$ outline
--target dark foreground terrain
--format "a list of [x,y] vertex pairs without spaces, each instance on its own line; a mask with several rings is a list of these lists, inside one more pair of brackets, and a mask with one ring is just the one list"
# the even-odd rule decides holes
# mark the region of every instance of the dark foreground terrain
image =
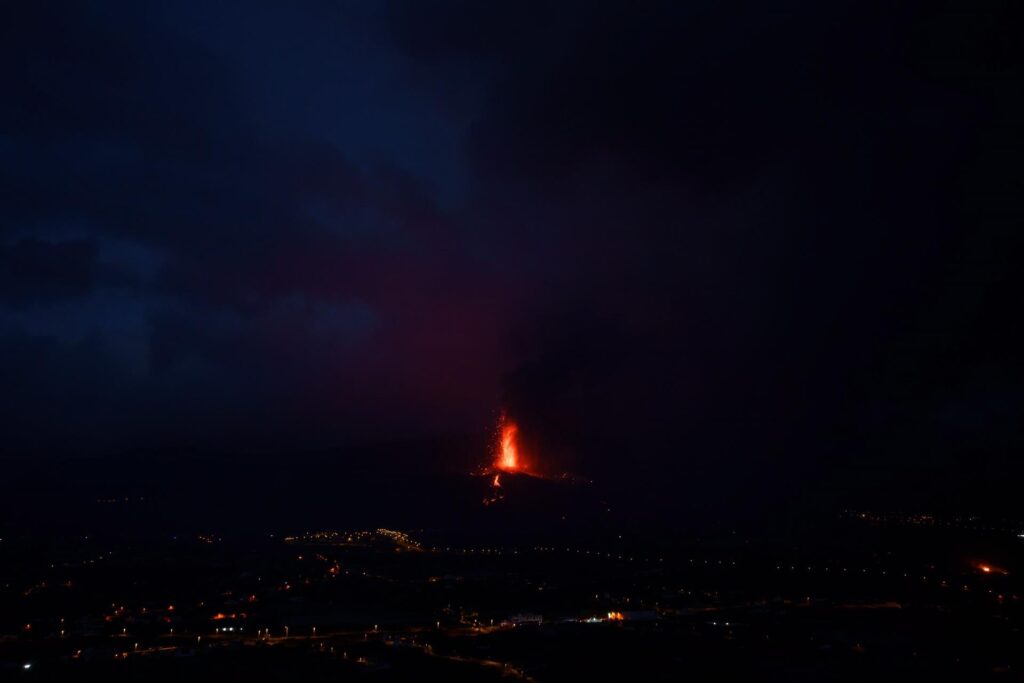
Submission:
[[[460,483],[466,520],[403,528],[342,526],[350,514],[319,514],[300,527],[293,517],[251,513],[263,531],[228,524],[238,513],[213,516],[209,500],[199,506],[209,517],[204,531],[183,501],[178,531],[165,503],[135,494],[82,499],[50,515],[9,514],[0,543],[0,673],[3,680],[208,681],[240,680],[676,680],[733,680],[744,677],[774,680],[1017,680],[1024,668],[1021,574],[1024,528],[1012,520],[959,515],[840,510],[796,524],[722,527],[708,534],[614,524],[613,513],[556,483],[506,479],[507,498],[487,507],[480,504],[488,483],[477,476]],[[570,515],[583,510],[588,520],[574,525]],[[236,505],[226,491],[224,505]]]

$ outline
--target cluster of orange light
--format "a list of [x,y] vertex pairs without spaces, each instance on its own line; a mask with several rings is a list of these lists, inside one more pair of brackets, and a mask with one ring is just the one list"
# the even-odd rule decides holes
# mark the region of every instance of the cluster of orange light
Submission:
[[219,612],[211,617],[211,620],[218,621],[228,619],[237,619],[239,618],[243,619],[247,618],[247,613],[242,613],[234,614],[236,613],[227,614]]
[[620,612],[617,611],[607,612],[607,619],[610,621],[624,621],[624,615]]

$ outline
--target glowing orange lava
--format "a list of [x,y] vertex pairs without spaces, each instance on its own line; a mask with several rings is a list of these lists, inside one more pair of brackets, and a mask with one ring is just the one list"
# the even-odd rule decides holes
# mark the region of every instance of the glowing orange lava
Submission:
[[496,457],[495,468],[502,471],[513,472],[520,470],[522,466],[520,460],[519,449],[517,441],[518,427],[514,422],[502,416],[500,427],[501,432],[499,449]]
[[490,465],[478,470],[478,474],[486,476],[490,479],[491,495],[483,500],[485,505],[491,505],[505,498],[501,478],[501,474],[510,474],[525,475],[536,478],[545,478],[544,474],[536,468],[536,461],[525,452],[519,439],[519,426],[503,412],[499,418],[496,441]]

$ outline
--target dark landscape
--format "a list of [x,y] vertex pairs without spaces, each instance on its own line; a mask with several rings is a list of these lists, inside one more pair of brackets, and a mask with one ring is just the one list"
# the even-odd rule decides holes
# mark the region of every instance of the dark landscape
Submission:
[[1009,1],[811,2],[485,2],[450,0],[7,2],[0,25],[0,681],[532,681],[1024,681],[1024,326],[1019,322],[1024,280],[1024,4]]

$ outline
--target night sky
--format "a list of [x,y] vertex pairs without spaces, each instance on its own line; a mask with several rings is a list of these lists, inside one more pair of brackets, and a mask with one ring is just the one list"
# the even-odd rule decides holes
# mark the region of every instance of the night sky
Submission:
[[530,447],[570,469],[605,479],[640,473],[643,482],[729,478],[738,490],[833,480],[853,470],[897,481],[905,471],[926,472],[925,481],[989,482],[1019,469],[1024,398],[1020,312],[1024,135],[1024,77],[1018,2],[561,2],[55,3],[39,1],[7,8],[0,32],[0,449],[10,458],[47,459],[153,449],[276,453],[491,431],[502,408],[517,418]]

